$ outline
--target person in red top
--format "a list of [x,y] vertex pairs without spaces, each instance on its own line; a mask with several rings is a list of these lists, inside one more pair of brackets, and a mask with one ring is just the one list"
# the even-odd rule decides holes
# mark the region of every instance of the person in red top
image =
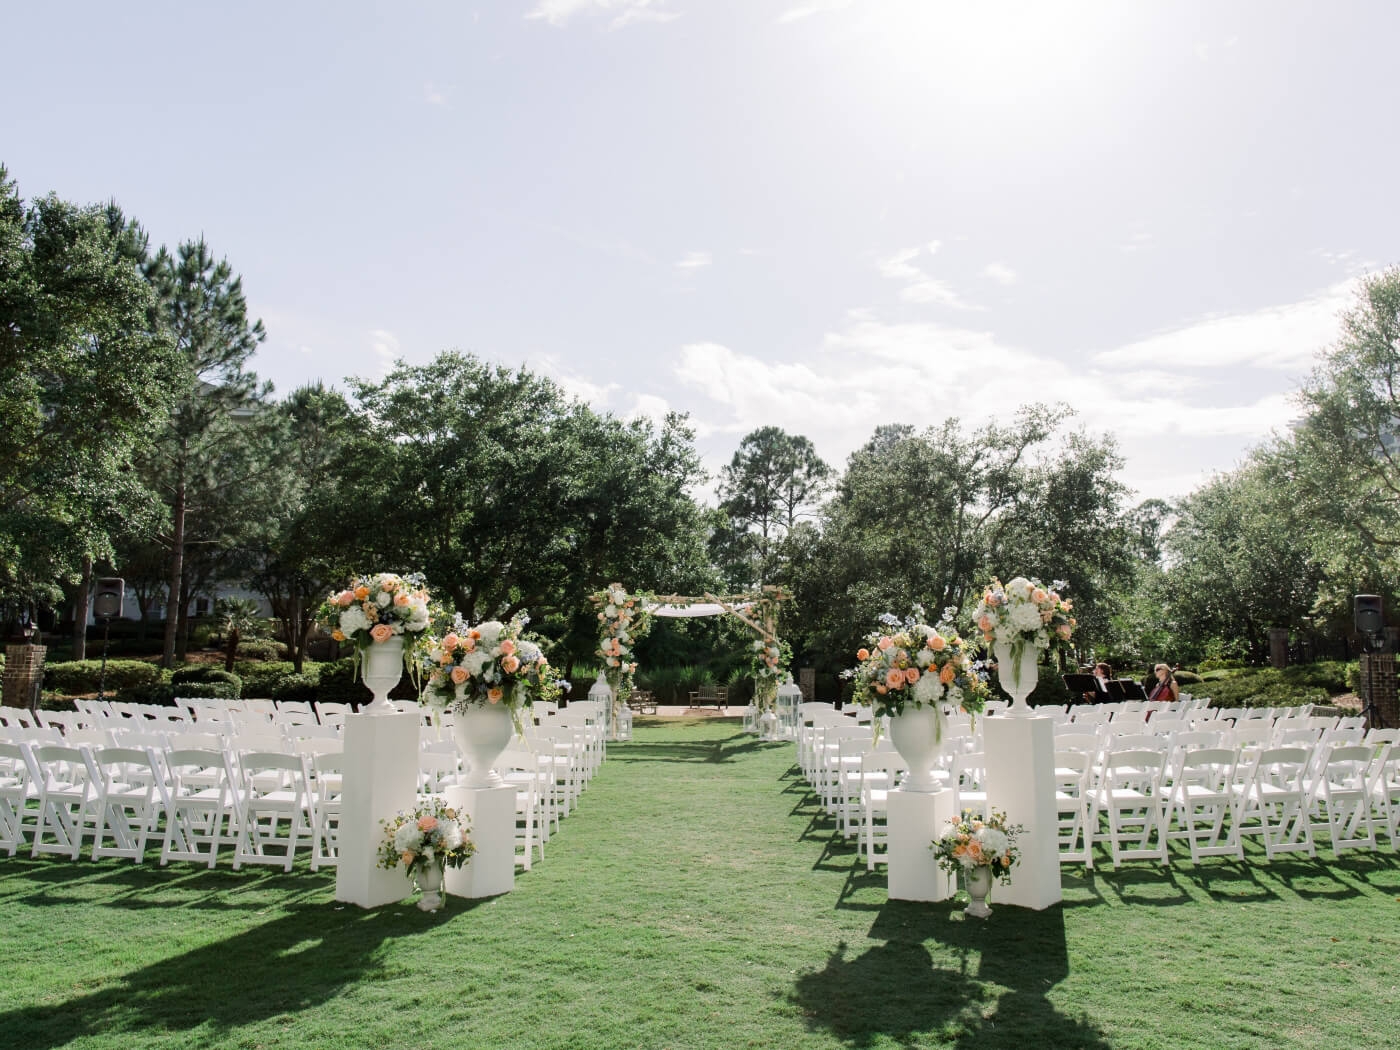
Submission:
[[1179,687],[1169,666],[1163,663],[1159,663],[1155,665],[1154,671],[1157,681],[1149,696],[1149,701],[1177,701],[1179,697]]

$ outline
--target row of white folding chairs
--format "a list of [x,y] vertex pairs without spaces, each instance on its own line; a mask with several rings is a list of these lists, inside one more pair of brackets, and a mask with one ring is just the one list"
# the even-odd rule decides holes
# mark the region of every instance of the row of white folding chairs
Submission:
[[1169,840],[1187,840],[1192,863],[1206,856],[1226,855],[1244,859],[1242,835],[1260,834],[1268,857],[1297,850],[1316,856],[1316,836],[1324,833],[1335,852],[1350,848],[1377,849],[1377,834],[1385,835],[1393,851],[1400,828],[1400,749],[1388,742],[1318,746],[1185,748],[1171,756],[1165,749],[1134,747],[1106,751],[1097,773],[1088,752],[1067,750],[1056,751],[1056,785],[1061,861],[1093,864],[1095,842],[1107,841],[1112,865],[1140,858],[1170,863]]
[[341,768],[339,751],[314,755],[204,748],[160,750],[154,748],[0,744],[0,847],[12,856],[27,843],[32,856],[53,852],[77,860],[90,836],[92,858],[121,857],[143,862],[150,837],[161,835],[160,864],[181,860],[216,866],[222,846],[231,845],[234,870],[246,863],[273,865],[290,871],[298,849],[310,849],[312,870],[336,862]]

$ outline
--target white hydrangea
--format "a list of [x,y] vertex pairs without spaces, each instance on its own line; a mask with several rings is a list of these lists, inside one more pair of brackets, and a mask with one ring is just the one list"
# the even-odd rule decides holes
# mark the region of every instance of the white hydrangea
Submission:
[[482,622],[476,629],[480,634],[480,646],[491,648],[497,643],[504,626],[500,621],[492,621]]
[[1004,833],[994,828],[984,826],[978,831],[976,836],[985,855],[1000,856],[1006,852],[1009,846],[1009,840]]
[[368,630],[370,625],[361,608],[357,605],[352,605],[342,611],[339,618],[339,624],[341,631],[347,635],[352,635],[360,631]]
[[490,655],[478,647],[473,651],[463,655],[460,663],[469,673],[473,677],[479,677],[483,668],[491,659]]
[[931,704],[939,700],[943,691],[943,687],[936,674],[929,673],[921,676],[914,685],[913,690],[914,699],[920,703]]
[[392,595],[387,592],[381,592],[376,598],[376,602],[381,608],[385,608],[389,606],[393,600]]
[[1010,620],[1012,626],[1023,632],[1030,632],[1039,630],[1042,625],[1042,619],[1039,609],[1032,603],[1014,605],[1010,611]]
[[417,852],[422,845],[421,834],[414,822],[409,822],[400,826],[396,831],[394,841],[395,849],[399,852],[410,851]]
[[532,664],[538,661],[541,655],[540,649],[533,643],[523,640],[518,643],[517,655],[523,664]]
[[460,826],[456,821],[444,820],[439,823],[442,839],[442,848],[448,851],[457,850],[463,843],[463,837]]
[[1025,600],[1029,600],[1033,590],[1033,586],[1027,578],[1018,576],[1005,585],[1004,589],[1006,593]]

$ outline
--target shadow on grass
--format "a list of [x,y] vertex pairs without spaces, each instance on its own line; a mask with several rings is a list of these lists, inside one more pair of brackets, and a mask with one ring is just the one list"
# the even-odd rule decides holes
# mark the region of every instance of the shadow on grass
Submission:
[[609,758],[624,762],[679,762],[730,763],[750,753],[773,749],[783,745],[762,741],[744,733],[736,733],[726,738],[688,741],[646,742],[634,741],[609,747]]
[[789,1000],[802,1011],[810,1030],[827,1030],[852,1047],[868,1047],[885,1037],[909,1045],[926,1036],[960,1047],[1069,1047],[1103,1050],[1110,1046],[1100,1030],[1086,1018],[1076,1019],[1058,1012],[1045,996],[1069,971],[1062,910],[1057,907],[1038,912],[1006,907],[986,922],[967,918],[953,905],[890,901],[880,910],[869,935],[882,942],[855,956],[844,941],[829,956],[824,969],[798,977]]
[[[53,1003],[0,1013],[0,1027],[8,1045],[40,1049],[58,1047],[89,1036],[119,1032],[179,1032],[205,1027],[226,1031],[318,1005],[365,978],[374,969],[378,947],[387,939],[412,935],[440,925],[442,920],[399,904],[369,911],[338,905],[295,905],[280,917],[239,934],[134,971],[102,990]],[[469,903],[452,901],[453,915],[469,909]]]

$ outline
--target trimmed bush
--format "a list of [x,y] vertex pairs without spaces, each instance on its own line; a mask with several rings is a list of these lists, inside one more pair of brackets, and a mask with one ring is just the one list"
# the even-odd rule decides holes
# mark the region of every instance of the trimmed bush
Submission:
[[299,674],[291,673],[281,676],[272,692],[272,699],[277,702],[314,702],[324,699],[321,695],[321,687],[318,675],[305,673]]
[[[228,698],[237,698],[241,695],[242,681],[237,674],[225,671],[220,666],[209,664],[185,666],[176,670],[171,677],[171,684],[178,686],[193,684],[221,683],[228,686],[232,691]],[[193,696],[201,694],[178,693],[174,695],[186,695]],[[220,693],[215,695],[222,696],[226,694]]]
[[[44,676],[44,689],[71,696],[95,692],[99,689],[101,660],[84,660],[46,664]],[[113,691],[123,688],[160,682],[163,676],[159,666],[141,661],[125,660],[107,660],[105,687]]]
[[[276,687],[283,679],[296,673],[294,665],[291,661],[238,661],[235,666],[235,671],[242,680],[241,696],[247,698],[272,698]],[[307,664],[306,673],[318,677],[315,664]]]
[[1293,666],[1281,671],[1269,668],[1207,673],[1198,693],[1209,696],[1214,707],[1281,707],[1328,703],[1331,697],[1347,691],[1348,664],[1337,661],[1325,661],[1314,664]]

